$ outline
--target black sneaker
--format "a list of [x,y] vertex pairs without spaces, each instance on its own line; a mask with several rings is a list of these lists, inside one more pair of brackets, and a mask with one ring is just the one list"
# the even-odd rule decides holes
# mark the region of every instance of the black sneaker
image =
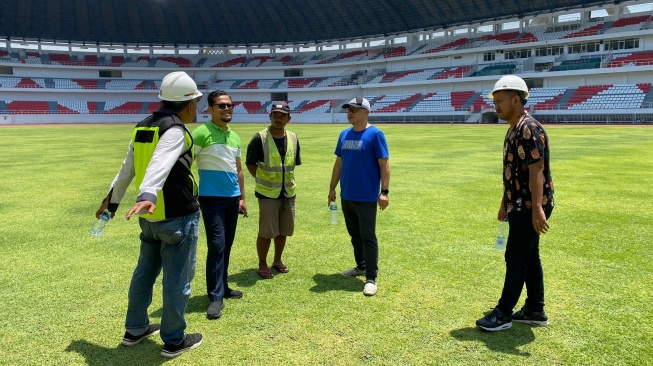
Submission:
[[549,324],[548,317],[544,311],[536,312],[528,310],[527,305],[524,305],[520,310],[512,315],[512,320],[516,322],[524,323],[536,326],[547,327]]
[[224,297],[226,299],[239,299],[243,297],[243,292],[241,291],[229,289],[228,288],[225,292]]
[[203,341],[203,336],[199,333],[195,333],[193,334],[187,334],[184,339],[182,343],[178,345],[168,344],[164,344],[161,354],[162,357],[171,358],[176,357],[189,350],[197,348],[201,345]]
[[157,323],[158,324],[150,324],[147,329],[146,332],[139,336],[135,336],[130,333],[126,331],[123,337],[121,344],[125,346],[134,346],[140,342],[144,339],[157,334],[160,332],[161,325]]
[[482,318],[476,321],[476,325],[485,330],[490,331],[498,331],[507,329],[511,328],[512,324],[512,320],[510,316],[507,316],[501,312],[498,308],[494,308],[491,312]]

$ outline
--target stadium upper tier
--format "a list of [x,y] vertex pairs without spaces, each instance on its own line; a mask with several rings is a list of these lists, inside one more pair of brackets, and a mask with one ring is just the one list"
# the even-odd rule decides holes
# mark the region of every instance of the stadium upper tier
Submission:
[[223,2],[209,0],[199,2],[110,0],[106,1],[84,0],[51,0],[46,2],[33,0],[4,0],[0,14],[0,36],[14,40],[27,39],[43,41],[58,41],[62,43],[153,45],[205,45],[210,46],[233,45],[265,45],[296,44],[390,36],[416,31],[445,29],[465,25],[518,17],[534,16],[572,9],[590,8],[605,5],[606,1],[582,1],[556,0],[523,2],[488,0],[413,0],[372,2],[360,0],[293,0],[279,1],[242,0]]
[[[363,85],[425,82],[423,81],[501,75],[514,73],[517,67],[517,62],[505,63],[489,64],[491,65],[467,65],[463,66],[390,72],[380,69],[375,69],[368,72],[359,71],[338,76],[318,77],[302,77],[267,79],[241,79],[225,80],[217,79],[205,88],[212,90],[218,89],[225,90],[272,90],[319,88],[352,85]],[[160,80],[126,79],[87,79],[77,78],[73,79],[38,77],[33,78],[9,76],[0,76],[0,88],[90,89],[117,90],[158,90]],[[607,54],[603,57],[585,56],[571,60],[562,60],[556,65],[552,65],[548,68],[542,68],[536,71],[564,71],[603,68],[614,68],[653,65],[653,51],[642,51],[613,54]],[[520,71],[523,72],[536,70],[525,70],[522,64]]]
[[481,35],[475,38],[462,36],[453,40],[424,42],[407,46],[401,45],[352,50],[313,52],[304,52],[300,54],[242,55],[210,55],[202,54],[195,56],[151,56],[139,54],[121,55],[97,54],[41,53],[29,50],[23,53],[16,51],[0,50],[0,62],[31,64],[107,67],[200,68],[269,67],[282,67],[320,65],[391,59],[396,57],[426,55],[447,51],[512,45],[599,35],[610,35],[647,29],[651,29],[651,15],[641,15],[614,21],[592,22],[581,25],[577,24],[571,25],[562,30],[553,27],[535,29],[523,32],[510,31],[494,35]]

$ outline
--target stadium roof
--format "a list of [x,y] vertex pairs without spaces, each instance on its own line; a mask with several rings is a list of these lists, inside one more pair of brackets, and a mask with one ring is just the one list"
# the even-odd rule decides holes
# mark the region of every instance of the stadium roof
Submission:
[[619,2],[615,1],[578,1],[556,0],[525,1],[521,0],[252,0],[195,1],[148,0],[0,0],[0,37],[13,40],[55,41],[61,43],[132,45],[221,46],[251,46],[305,44],[388,36],[414,31],[444,29],[455,26],[580,8]]

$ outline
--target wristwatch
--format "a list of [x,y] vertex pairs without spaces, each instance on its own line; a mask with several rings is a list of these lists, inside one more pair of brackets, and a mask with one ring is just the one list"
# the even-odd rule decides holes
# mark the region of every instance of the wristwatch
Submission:
[[389,193],[389,189],[382,189],[381,192],[381,194],[386,195],[390,194]]

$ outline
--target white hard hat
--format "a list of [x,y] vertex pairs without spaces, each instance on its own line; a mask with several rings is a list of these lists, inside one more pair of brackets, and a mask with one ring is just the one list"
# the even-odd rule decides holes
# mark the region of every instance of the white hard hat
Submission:
[[159,94],[159,99],[167,101],[180,102],[194,99],[202,96],[203,94],[199,91],[195,82],[189,75],[182,71],[178,71],[170,73],[163,78]]
[[496,82],[492,91],[488,94],[488,98],[492,99],[494,92],[502,90],[509,90],[520,91],[524,93],[524,99],[528,99],[530,95],[528,88],[525,82],[521,77],[514,75],[505,75]]

